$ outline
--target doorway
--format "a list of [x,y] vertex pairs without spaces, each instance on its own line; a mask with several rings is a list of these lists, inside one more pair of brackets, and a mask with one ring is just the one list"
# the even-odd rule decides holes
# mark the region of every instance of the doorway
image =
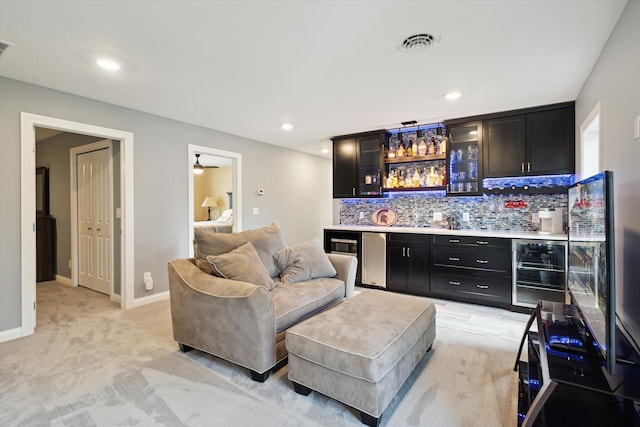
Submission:
[[119,141],[121,145],[120,160],[120,204],[122,215],[121,260],[121,307],[126,309],[133,306],[134,299],[133,288],[133,218],[133,133],[23,112],[21,112],[21,234],[22,318],[21,337],[33,334],[36,324],[36,262],[35,223],[36,201],[35,166],[35,128],[38,127],[83,134]]
[[[189,228],[188,241],[193,243],[194,233],[194,228],[195,208],[194,203],[199,202],[194,196],[194,175],[193,170],[195,155],[200,153],[201,159],[205,156],[215,157],[230,163],[232,168],[232,191],[229,197],[229,205],[232,206],[232,216],[233,220],[232,231],[237,232],[242,230],[242,191],[241,193],[242,185],[241,179],[242,175],[242,155],[239,153],[216,149],[210,147],[191,145],[188,146],[188,175],[189,173],[188,184]],[[193,257],[194,253],[193,246],[190,242],[189,246],[189,256]]]

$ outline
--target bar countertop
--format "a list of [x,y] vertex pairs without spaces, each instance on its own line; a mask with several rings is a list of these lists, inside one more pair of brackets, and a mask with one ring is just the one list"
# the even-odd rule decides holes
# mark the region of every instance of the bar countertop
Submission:
[[344,225],[333,225],[323,227],[327,230],[355,231],[362,232],[397,233],[419,234],[442,235],[470,236],[483,237],[490,237],[514,239],[549,240],[558,240],[560,241],[567,240],[567,235],[563,233],[559,234],[550,234],[533,231],[505,231],[473,230],[468,229],[460,230],[455,230],[443,228],[409,227],[379,226]]

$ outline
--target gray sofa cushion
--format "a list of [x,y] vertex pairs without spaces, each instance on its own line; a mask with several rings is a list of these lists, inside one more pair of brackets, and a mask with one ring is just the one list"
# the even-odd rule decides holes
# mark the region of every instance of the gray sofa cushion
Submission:
[[227,253],[219,255],[209,255],[207,258],[213,269],[214,274],[224,278],[246,282],[262,286],[269,290],[273,289],[275,285],[264,265],[262,263],[254,247],[251,242],[248,242]]
[[196,260],[196,265],[205,272],[212,274],[213,270],[207,259],[208,255],[218,255],[229,252],[246,243],[251,242],[255,248],[260,259],[266,268],[270,277],[278,277],[278,272],[273,257],[276,252],[284,248],[285,244],[280,227],[275,221],[271,225],[258,229],[229,234],[213,233],[198,229],[194,229],[194,249]]
[[326,277],[334,277],[337,273],[335,269],[323,249],[319,239],[315,239],[310,241],[299,244],[293,247],[289,247],[282,249],[274,254],[274,259],[276,266],[280,272],[280,278],[283,283],[291,283]]
[[276,332],[282,331],[288,328],[313,314],[330,306],[335,302],[343,300],[345,295],[345,283],[341,280],[330,278],[321,278],[297,283],[288,283],[276,282],[276,287],[270,292],[275,306],[276,326]]

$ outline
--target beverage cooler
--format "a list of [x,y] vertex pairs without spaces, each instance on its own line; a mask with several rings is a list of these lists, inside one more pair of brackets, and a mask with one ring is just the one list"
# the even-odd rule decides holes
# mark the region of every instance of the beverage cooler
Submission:
[[566,290],[567,282],[567,243],[563,241],[523,240],[513,240],[512,244],[513,254],[513,280],[512,305],[534,308],[540,300],[563,303],[568,303]]

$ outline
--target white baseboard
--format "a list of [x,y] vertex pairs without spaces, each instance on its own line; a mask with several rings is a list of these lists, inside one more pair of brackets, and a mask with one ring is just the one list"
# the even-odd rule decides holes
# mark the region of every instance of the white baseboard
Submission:
[[111,301],[116,303],[119,304],[121,303],[121,295],[117,294],[112,294],[110,297],[110,299]]
[[69,286],[74,286],[71,279],[67,277],[55,274],[55,280],[60,283]]
[[165,291],[160,293],[147,296],[135,299],[134,299],[132,304],[130,308],[133,308],[149,304],[156,302],[165,300],[169,298],[169,291]]
[[10,329],[8,330],[0,331],[0,343],[20,338],[23,336],[21,327]]

